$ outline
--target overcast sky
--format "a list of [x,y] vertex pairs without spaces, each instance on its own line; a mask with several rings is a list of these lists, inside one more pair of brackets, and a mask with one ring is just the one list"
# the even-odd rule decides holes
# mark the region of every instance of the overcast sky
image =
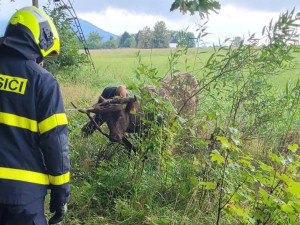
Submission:
[[[169,10],[173,0],[131,0],[127,1],[123,0],[70,0],[79,18],[86,20],[104,30],[120,36],[125,31],[131,33],[135,33],[147,26],[153,28],[154,24],[159,21],[164,21],[169,30],[179,30],[186,29],[197,34],[197,30],[199,23],[199,16],[182,15],[179,11],[175,12],[170,12]],[[211,42],[223,41],[227,37],[241,36],[248,37],[248,33],[255,33],[260,34],[263,27],[269,23],[272,18],[277,19],[280,13],[296,8],[296,11],[300,11],[300,0],[220,0],[221,8],[219,14],[211,13],[207,27],[207,31],[211,34],[206,37],[204,41]],[[0,0],[0,19],[8,19],[16,9],[32,4],[32,0],[15,0],[15,2],[10,2],[10,0]],[[48,2],[48,0],[39,0],[40,8]],[[68,3],[68,0],[63,1]]]

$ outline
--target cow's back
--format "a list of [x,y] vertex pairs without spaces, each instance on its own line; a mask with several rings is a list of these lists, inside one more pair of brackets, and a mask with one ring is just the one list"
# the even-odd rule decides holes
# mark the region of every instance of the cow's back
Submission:
[[188,73],[177,73],[164,77],[162,80],[160,91],[161,96],[166,100],[170,101],[174,106],[177,110],[179,115],[186,117],[195,117],[198,105],[198,91],[199,91],[197,79],[192,75]]

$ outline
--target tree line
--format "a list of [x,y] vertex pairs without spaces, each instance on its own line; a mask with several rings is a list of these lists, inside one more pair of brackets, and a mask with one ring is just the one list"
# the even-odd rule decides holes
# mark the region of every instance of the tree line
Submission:
[[[108,49],[113,48],[137,47],[142,48],[163,48],[168,47],[168,43],[173,40],[179,46],[195,47],[195,39],[193,33],[185,31],[173,31],[167,30],[165,23],[162,21],[156,23],[153,30],[149,27],[145,27],[136,34],[130,34],[126,31],[116,40],[112,37],[107,42],[100,42],[103,38],[97,33],[91,32],[87,39],[87,44],[90,49],[104,48]],[[54,7],[52,1],[48,0],[48,3],[41,8],[50,16],[56,25],[57,28],[60,35],[61,43],[61,53],[56,60],[46,60],[45,67],[54,74],[53,70],[59,70],[63,68],[72,70],[72,68],[77,67],[83,63],[88,62],[88,60],[85,54],[78,51],[82,46],[71,26],[73,20],[68,13],[68,9],[67,5]],[[212,0],[174,0],[169,11],[174,11],[179,10],[182,14],[191,13],[189,14],[199,13],[201,18],[208,17],[210,11],[214,12],[220,10],[220,5],[218,1]],[[10,0],[10,2],[14,2],[14,0]]]
[[159,48],[168,48],[170,42],[177,43],[177,46],[182,47],[195,47],[196,43],[194,34],[185,30],[179,31],[168,30],[164,21],[158,21],[151,30],[150,26],[146,26],[135,34],[130,34],[126,31],[119,37],[115,40],[112,36],[108,41],[102,42],[103,37],[101,37],[99,33],[95,32],[91,32],[88,36],[86,42],[89,49],[104,49],[127,48],[138,48],[142,49]]

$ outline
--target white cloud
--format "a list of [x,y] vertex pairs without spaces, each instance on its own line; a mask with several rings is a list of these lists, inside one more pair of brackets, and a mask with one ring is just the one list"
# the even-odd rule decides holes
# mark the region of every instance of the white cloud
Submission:
[[232,5],[224,5],[218,14],[211,15],[207,31],[213,33],[206,38],[207,42],[210,38],[214,42],[218,42],[219,37],[222,42],[225,38],[239,36],[247,38],[250,34],[256,33],[260,37],[262,29],[266,25],[268,25],[272,18],[276,20],[280,14],[277,12],[268,12],[248,10],[243,8],[238,8]]
[[[18,0],[12,2],[9,0],[0,0],[0,19],[7,20],[18,10],[24,7],[30,6],[32,5],[32,1],[30,0],[22,0],[24,1]],[[39,4],[40,8],[48,2],[48,0],[39,0]]]
[[168,29],[173,30],[177,30],[184,29],[188,27],[195,26],[195,23],[189,19],[189,17],[182,16],[176,20],[170,20],[161,16],[155,16],[148,14],[142,13],[130,12],[124,9],[108,8],[104,11],[100,12],[78,13],[78,17],[83,19],[93,24],[106,31],[108,31],[114,34],[119,35],[126,31],[130,33],[136,33],[140,30],[147,26],[153,28],[156,22],[160,21],[164,21]]
[[[78,16],[83,19],[88,21],[102,29],[118,35],[120,35],[125,31],[132,33],[136,33],[147,25],[151,28],[159,21],[165,21],[168,30],[180,30],[187,29],[197,35],[197,30],[199,22],[198,16],[180,15],[172,20],[166,17],[160,16],[155,16],[148,14],[129,11],[125,9],[110,8],[100,12],[78,13]],[[249,34],[255,33],[259,36],[263,28],[263,26],[268,25],[271,19],[277,19],[280,13],[276,12],[268,12],[248,10],[244,8],[238,8],[233,5],[224,5],[218,14],[211,14],[208,22],[206,31],[210,33],[209,35],[205,37],[204,41],[211,43],[213,42],[217,43],[219,39],[223,42],[225,38],[239,36],[247,38]]]
[[[197,36],[197,24],[199,24],[199,18],[196,16],[182,15],[178,13],[178,16],[174,16],[174,12],[166,11],[164,15],[153,15],[144,11],[135,11],[112,7],[97,9],[98,5],[95,6],[93,11],[82,13],[80,9],[75,7],[78,17],[88,21],[102,29],[117,35],[121,35],[123,32],[136,33],[147,25],[151,28],[159,21],[164,21],[169,30],[182,30],[188,28],[189,31],[194,32]],[[272,18],[276,20],[279,16],[279,12],[261,11],[253,10],[242,8],[232,4],[226,4],[226,2],[232,2],[224,0],[219,14],[211,13],[206,32],[212,33],[205,37],[204,41],[212,43],[213,42],[217,43],[220,38],[222,42],[225,38],[239,36],[247,38],[249,33],[256,33],[260,36],[263,26],[268,25]],[[9,2],[5,0],[0,0],[1,4],[0,9],[0,19],[4,18],[8,19],[16,9],[31,3],[29,0],[21,1]],[[47,0],[40,0],[40,5],[44,5]]]

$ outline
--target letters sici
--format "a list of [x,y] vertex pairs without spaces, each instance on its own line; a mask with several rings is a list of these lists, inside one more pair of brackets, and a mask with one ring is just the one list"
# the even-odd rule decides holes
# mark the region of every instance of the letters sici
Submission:
[[27,83],[27,79],[22,78],[18,77],[16,77],[0,74],[0,90],[3,91],[7,91],[16,93],[20,94],[24,94],[25,92],[26,87]]

